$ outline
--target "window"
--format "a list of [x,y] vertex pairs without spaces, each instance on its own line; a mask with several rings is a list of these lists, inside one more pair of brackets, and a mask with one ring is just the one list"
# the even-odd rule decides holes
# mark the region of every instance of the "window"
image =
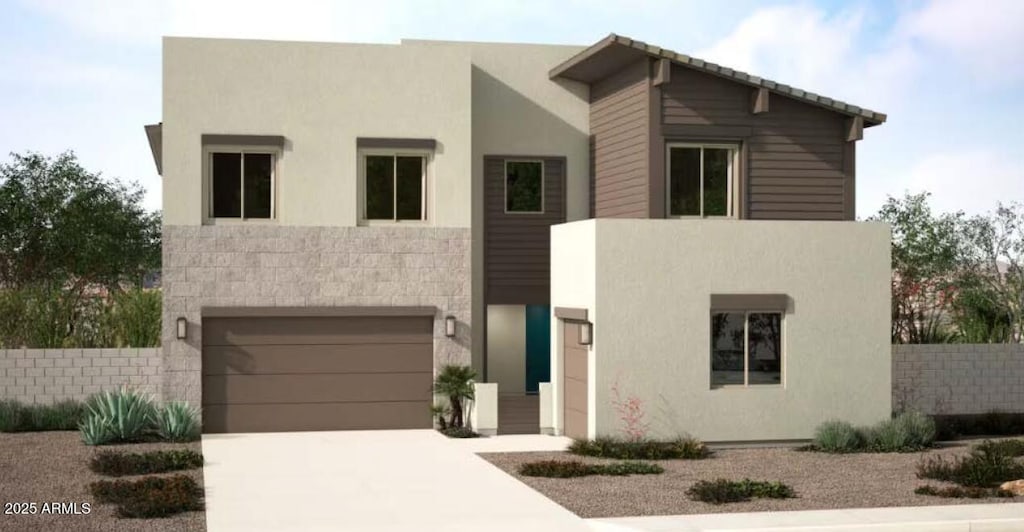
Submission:
[[505,209],[507,213],[543,213],[543,161],[517,161],[511,160],[505,162],[505,199],[506,205]]
[[274,204],[275,154],[265,152],[234,151],[213,151],[209,153],[210,183],[210,217],[215,218],[268,219],[274,218]]
[[364,159],[364,215],[366,220],[387,220],[391,221],[414,220],[425,220],[426,155],[372,154],[365,154]]
[[782,383],[782,312],[740,311],[711,312],[711,387],[730,386],[778,385]]
[[737,151],[736,146],[720,145],[670,144],[668,148],[668,216],[724,217],[733,215],[733,185],[734,173],[733,169]]

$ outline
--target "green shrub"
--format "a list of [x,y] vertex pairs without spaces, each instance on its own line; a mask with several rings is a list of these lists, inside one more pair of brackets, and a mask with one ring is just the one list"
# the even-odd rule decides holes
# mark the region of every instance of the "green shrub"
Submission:
[[119,451],[100,451],[93,456],[89,466],[92,471],[109,476],[139,475],[143,474],[160,473],[197,468],[203,465],[203,456],[195,451],[184,449],[180,450],[156,451],[141,453],[126,453]]
[[966,487],[954,486],[950,486],[938,488],[930,485],[924,485],[915,489],[915,493],[919,495],[937,496],[947,498],[975,498],[973,499],[992,497],[1014,497],[1012,492],[998,488]]
[[[85,444],[98,445],[89,442],[102,440],[105,431],[109,437],[108,442],[130,442],[141,441],[152,425],[155,409],[152,401],[148,396],[123,388],[116,391],[103,391],[88,398],[86,402],[88,413],[86,420],[80,427]],[[86,430],[91,432],[90,436],[86,436]]]
[[43,404],[25,405],[15,401],[6,401],[0,402],[0,432],[31,432],[42,431],[75,430],[83,418],[85,410],[83,405],[76,401],[66,400],[51,404]]
[[934,442],[936,433],[935,422],[927,415],[917,412],[904,412],[894,418],[881,422],[870,431],[871,439],[869,446],[872,451],[879,452],[910,452],[919,451],[931,447]]
[[569,453],[584,456],[630,460],[696,459],[705,458],[711,454],[705,445],[697,439],[680,437],[674,440],[663,441],[653,440],[629,440],[612,437],[600,437],[593,440],[574,440],[568,448]]
[[518,472],[523,476],[556,478],[568,478],[597,475],[620,476],[639,474],[659,474],[664,472],[663,468],[656,464],[632,461],[620,462],[605,464],[590,464],[575,460],[564,461],[560,460],[544,460],[521,464],[518,468]]
[[450,438],[464,439],[469,438],[476,438],[480,437],[480,434],[467,427],[463,426],[464,427],[448,427],[443,429],[439,429],[439,432]]
[[664,468],[657,464],[647,462],[635,461],[625,461],[602,465],[599,474],[603,475],[612,476],[644,475],[651,474],[660,474],[664,472]]
[[693,500],[714,504],[719,504],[748,501],[752,498],[773,498],[777,499],[792,498],[796,496],[794,490],[789,486],[780,482],[755,481],[747,479],[740,481],[732,481],[720,478],[713,481],[700,480],[688,489],[686,493]]
[[4,400],[0,402],[0,432],[16,432],[21,425],[22,405],[16,401],[10,400]]
[[981,444],[973,448],[968,456],[946,459],[941,456],[928,457],[919,462],[917,468],[917,477],[952,482],[967,487],[992,488],[1006,481],[1024,478],[1024,465],[1014,460],[1013,456],[1003,453],[1003,447]]
[[1013,457],[1017,457],[1024,456],[1024,439],[1013,439],[1009,440],[987,440],[974,446],[975,449],[985,452],[1002,454]]
[[132,347],[152,347],[159,346],[161,341],[162,297],[160,291],[139,289],[131,289],[115,294],[112,298],[111,306],[112,310],[111,320],[116,336],[117,345]]
[[201,432],[199,418],[200,414],[197,408],[189,406],[187,402],[172,401],[154,410],[154,420],[158,433],[162,439],[175,442],[196,441],[199,437]]
[[813,447],[818,450],[831,453],[847,453],[862,450],[866,444],[864,435],[851,424],[843,421],[834,420],[824,422],[816,428],[813,440]]
[[187,511],[203,510],[203,488],[191,477],[184,475],[175,475],[168,477],[148,477],[135,481],[101,481],[90,483],[90,491],[99,502],[117,504],[119,517],[142,518],[163,517]]

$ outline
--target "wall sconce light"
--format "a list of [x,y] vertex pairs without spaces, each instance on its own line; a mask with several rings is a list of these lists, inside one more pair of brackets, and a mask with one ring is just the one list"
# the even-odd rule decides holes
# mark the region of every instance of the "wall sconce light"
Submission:
[[454,337],[456,333],[456,318],[451,315],[445,317],[445,335],[448,337]]
[[590,322],[582,322],[579,327],[579,336],[578,343],[581,345],[591,345],[592,341],[592,330],[593,324]]
[[177,339],[181,340],[186,339],[187,335],[187,321],[185,317],[179,317],[176,321],[176,335]]

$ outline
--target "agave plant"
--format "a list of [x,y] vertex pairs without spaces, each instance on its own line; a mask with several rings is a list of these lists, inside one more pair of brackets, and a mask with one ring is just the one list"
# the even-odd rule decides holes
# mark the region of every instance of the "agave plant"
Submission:
[[151,425],[154,413],[153,401],[148,396],[130,390],[125,387],[117,391],[103,391],[92,396],[86,401],[88,416],[83,426],[90,424],[99,424],[106,425],[111,433],[113,441],[127,442],[140,440]]
[[173,401],[160,408],[156,409],[154,417],[155,424],[162,439],[176,442],[193,441],[199,438],[199,410],[185,402]]
[[104,445],[112,442],[114,438],[112,427],[109,420],[100,417],[89,415],[79,425],[79,430],[83,443],[91,446]]

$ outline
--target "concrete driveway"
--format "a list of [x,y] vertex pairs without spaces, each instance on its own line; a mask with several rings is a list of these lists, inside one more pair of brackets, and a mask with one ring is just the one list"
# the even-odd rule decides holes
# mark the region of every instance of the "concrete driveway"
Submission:
[[585,521],[479,458],[475,452],[491,450],[543,450],[543,446],[564,446],[562,439],[542,436],[489,438],[476,441],[447,439],[433,430],[409,430],[203,435],[202,446],[207,464],[204,468],[208,527],[211,532],[273,530],[392,531],[589,531]]

